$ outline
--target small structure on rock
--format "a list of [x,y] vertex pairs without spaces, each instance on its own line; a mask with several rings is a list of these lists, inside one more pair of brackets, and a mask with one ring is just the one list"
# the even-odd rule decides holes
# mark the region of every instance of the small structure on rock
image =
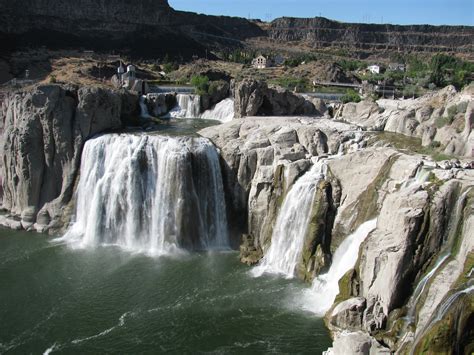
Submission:
[[117,73],[111,79],[114,86],[118,88],[124,88],[129,90],[134,91],[142,95],[149,92],[149,88],[148,83],[144,80],[137,78],[136,73],[136,67],[131,64],[127,66],[126,73],[122,61],[120,60],[119,66],[117,69]]

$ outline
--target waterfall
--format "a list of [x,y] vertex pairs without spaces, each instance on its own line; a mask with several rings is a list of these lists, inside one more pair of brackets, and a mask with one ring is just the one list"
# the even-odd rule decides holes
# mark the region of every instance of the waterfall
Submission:
[[177,106],[170,111],[170,116],[173,118],[198,118],[200,115],[200,96],[191,94],[177,94]]
[[429,329],[430,325],[435,323],[443,319],[446,313],[457,298],[464,294],[468,294],[474,291],[474,285],[472,285],[451,295],[438,309],[435,317],[425,329]]
[[[448,237],[443,239],[443,245],[442,252],[438,257],[436,262],[432,269],[419,281],[408,303],[408,307],[407,320],[412,321],[416,312],[416,307],[427,285],[431,279],[437,272],[444,263],[451,255],[453,246],[455,242],[455,238],[457,233],[458,225],[462,219],[462,216],[468,195],[472,188],[467,188],[461,195],[457,201],[455,209],[454,218],[450,221],[448,231]],[[426,173],[422,172],[427,169],[419,169],[416,175],[415,179],[422,179],[426,182]]]
[[450,252],[440,256],[437,261],[432,270],[425,275],[420,281],[416,287],[408,303],[408,313],[407,315],[409,320],[412,320],[415,314],[416,306],[428,283],[444,262],[450,255]]
[[147,97],[145,96],[147,95],[142,95],[144,96],[140,96],[139,102],[140,108],[140,117],[146,119],[147,119],[151,118],[150,113],[149,115],[148,108],[146,102]]
[[301,257],[304,241],[311,214],[313,200],[318,183],[325,178],[323,171],[326,167],[324,162],[321,161],[316,164],[304,175],[295,183],[285,198],[277,219],[273,232],[270,247],[259,265],[252,270],[252,274],[257,277],[265,273],[271,273],[282,274],[289,278],[294,277],[294,272],[298,262]]
[[366,222],[359,226],[356,231],[349,236],[343,241],[334,254],[331,266],[328,273],[321,275],[314,279],[311,289],[306,291],[305,296],[304,308],[319,315],[323,316],[332,305],[339,291],[339,281],[348,271],[354,267],[358,258],[360,246],[369,234],[376,228],[377,220],[375,219]]
[[77,199],[75,221],[62,239],[80,247],[112,244],[134,251],[145,252],[152,255],[159,255],[169,253],[179,248],[198,249],[226,248],[229,243],[224,194],[218,155],[213,145],[205,138],[174,137],[122,134],[109,134],[90,140],[86,143],[83,151],[79,184],[77,191]]
[[231,121],[234,117],[234,101],[232,98],[228,98],[218,103],[211,109],[204,112],[201,116],[202,119],[217,120],[223,122],[223,123]]

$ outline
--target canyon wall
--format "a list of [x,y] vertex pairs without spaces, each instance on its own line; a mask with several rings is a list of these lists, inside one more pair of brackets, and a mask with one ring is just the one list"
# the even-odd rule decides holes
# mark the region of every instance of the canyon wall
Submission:
[[186,57],[194,55],[206,56],[206,49],[217,43],[221,43],[233,45],[241,39],[263,35],[263,31],[256,25],[244,19],[231,17],[207,16],[173,10],[166,0],[141,0],[132,2],[121,0],[86,1],[28,0],[20,3],[0,0],[0,35],[4,50],[43,45],[53,48],[82,48],[106,51],[118,51],[125,52],[133,56],[163,56],[167,54]]
[[10,93],[2,105],[2,120],[4,124],[2,169],[3,181],[3,206],[14,218],[3,221],[12,227],[26,229],[37,223],[40,229],[47,227],[53,229],[62,227],[65,222],[61,219],[67,215],[63,210],[71,200],[81,158],[82,150],[85,141],[101,132],[122,127],[122,118],[135,114],[138,98],[128,93],[95,87],[75,87],[55,85],[41,85],[29,90]]
[[412,51],[427,51],[431,52],[442,51],[464,52],[471,53],[474,48],[471,40],[474,34],[474,26],[445,26],[415,25],[369,24],[347,23],[334,21],[319,17],[315,18],[298,18],[282,17],[271,22],[267,31],[268,37],[274,40],[284,42],[300,42],[308,44],[316,48],[333,47],[348,48],[360,50]]

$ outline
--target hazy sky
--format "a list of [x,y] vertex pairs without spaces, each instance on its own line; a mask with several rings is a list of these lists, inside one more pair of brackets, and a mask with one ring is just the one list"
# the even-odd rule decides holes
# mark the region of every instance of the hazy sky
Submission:
[[351,22],[391,23],[398,24],[433,24],[474,25],[474,0],[399,0],[395,1],[383,0],[376,1],[372,0],[169,0],[169,4],[177,10],[189,11],[215,15],[224,15],[255,18],[259,18],[263,20],[269,20],[282,16],[309,17],[322,16],[340,21]]

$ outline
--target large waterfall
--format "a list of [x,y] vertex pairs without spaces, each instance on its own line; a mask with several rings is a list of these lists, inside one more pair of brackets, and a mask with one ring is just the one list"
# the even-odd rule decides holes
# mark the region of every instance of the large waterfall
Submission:
[[200,115],[200,96],[191,94],[177,94],[177,106],[170,111],[170,116],[173,118],[198,118]]
[[284,201],[273,231],[270,248],[266,253],[259,266],[255,267],[252,271],[254,276],[259,276],[265,273],[273,273],[282,274],[289,278],[293,277],[298,262],[301,257],[304,241],[310,218],[312,209],[312,205],[318,183],[324,178],[323,172],[326,167],[323,162],[318,162],[302,177],[296,182],[289,192]]
[[93,246],[101,244],[113,244],[131,250],[157,255],[171,252],[177,248],[198,249],[227,248],[228,244],[228,232],[224,194],[218,155],[213,145],[205,138],[173,137],[124,134],[112,134],[98,137],[87,142],[83,150],[80,179],[78,187],[75,222],[63,238],[80,246]]
[[311,289],[306,292],[304,303],[304,308],[319,315],[324,316],[325,312],[330,308],[339,292],[339,281],[356,263],[359,253],[360,244],[365,240],[369,233],[376,228],[377,219],[373,219],[364,223],[352,234],[343,241],[334,254],[330,270],[325,274],[321,275],[314,279]]

